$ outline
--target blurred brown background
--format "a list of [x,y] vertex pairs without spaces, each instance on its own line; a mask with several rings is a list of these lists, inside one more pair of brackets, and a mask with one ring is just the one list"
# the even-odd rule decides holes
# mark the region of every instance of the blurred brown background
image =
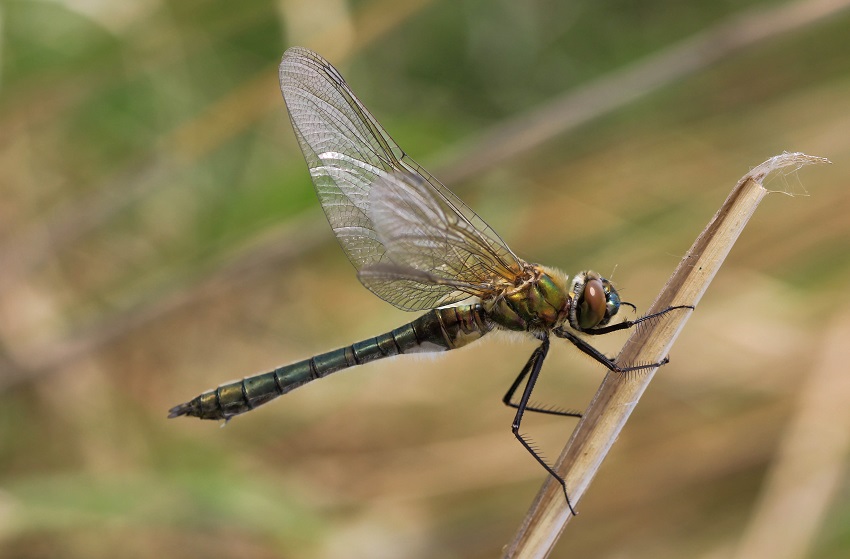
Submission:
[[[850,414],[848,283],[850,226],[850,1],[824,0],[683,3],[670,0],[598,2],[255,0],[240,3],[188,1],[90,2],[70,1],[0,3],[0,557],[493,558],[511,538],[545,476],[509,433],[513,413],[499,401],[535,344],[489,341],[434,359],[399,358],[365,366],[310,385],[227,425],[165,418],[169,407],[223,382],[373,336],[413,319],[363,290],[323,219],[278,91],[277,64],[284,48],[297,43],[315,49],[337,65],[361,98],[401,145],[477,210],[522,257],[574,272],[588,267],[613,276],[625,298],[644,310],[734,184],[748,169],[785,150],[829,157],[835,164],[775,178],[767,187],[806,196],[769,195],[750,223],[612,451],[553,556],[560,557],[846,557],[850,551],[850,490],[846,465]],[[554,345],[535,396],[541,401],[583,408],[603,376],[600,368],[563,343]],[[539,416],[528,420],[528,430],[551,458],[557,455],[575,423]],[[613,354],[625,338],[600,343]]]

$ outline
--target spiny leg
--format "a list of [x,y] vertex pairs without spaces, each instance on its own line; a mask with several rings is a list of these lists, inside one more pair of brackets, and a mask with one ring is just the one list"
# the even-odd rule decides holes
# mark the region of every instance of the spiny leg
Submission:
[[[542,340],[541,345],[534,351],[524,369],[529,369],[528,379],[522,394],[512,426],[512,431],[517,439],[534,458],[562,487],[568,507],[573,515],[577,514],[574,509],[568,495],[565,481],[552,467],[548,465],[519,431],[524,412],[528,409],[528,402],[539,375],[549,348],[549,339],[547,334]],[[516,382],[517,385],[525,375],[521,373]]]
[[[562,328],[558,328],[552,331],[557,336],[568,340],[581,351],[614,372],[625,373],[659,367],[669,362],[669,357],[665,357],[659,363],[648,363],[625,367],[621,367],[608,357],[584,340],[572,333]],[[644,316],[632,321],[628,320],[615,324],[592,330],[582,331],[589,335],[596,335],[605,334],[634,327],[644,322],[658,318],[674,310],[685,309],[695,309],[690,305],[679,305],[669,307],[661,311]]]
[[561,329],[556,329],[552,332],[557,336],[568,340],[581,351],[603,365],[611,371],[619,373],[625,373],[659,367],[669,362],[669,358],[665,357],[661,362],[655,363],[648,363],[625,367],[619,366],[610,358],[605,355],[587,342],[568,331]]
[[628,320],[615,324],[590,330],[584,331],[585,334],[592,335],[598,335],[605,334],[630,328],[638,325],[642,323],[662,316],[674,310],[685,309],[694,310],[695,307],[691,305],[678,305],[669,307],[661,311],[647,315],[634,320]]
[[[538,347],[527,362],[506,393],[503,398],[503,402],[506,406],[518,409],[520,404],[512,401],[516,391],[531,369],[539,351],[541,351],[541,347]],[[526,405],[525,411],[559,416],[580,418],[583,415],[579,412],[575,411],[541,407],[533,404]]]

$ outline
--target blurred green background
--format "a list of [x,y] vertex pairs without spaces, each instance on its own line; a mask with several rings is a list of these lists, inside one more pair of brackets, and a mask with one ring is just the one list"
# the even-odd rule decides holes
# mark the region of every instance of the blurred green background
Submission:
[[[0,557],[482,558],[497,556],[513,535],[545,475],[509,433],[513,413],[499,401],[535,345],[530,341],[507,344],[489,340],[436,359],[401,358],[375,363],[311,384],[220,429],[215,422],[166,419],[167,409],[223,382],[373,336],[413,319],[363,290],[322,216],[278,91],[277,64],[285,47],[301,43],[330,59],[397,142],[478,211],[523,257],[574,273],[588,267],[614,277],[624,298],[644,310],[737,180],[752,167],[785,150],[829,157],[834,164],[774,178],[768,188],[810,196],[769,195],[749,224],[581,504],[553,557],[847,557],[850,552],[850,489],[848,485],[850,320],[845,290],[850,278],[850,11],[846,0],[714,2],[536,1],[251,0],[244,2],[63,0],[0,2]],[[554,344],[535,395],[538,400],[583,409],[603,376],[599,367],[564,343]],[[575,423],[539,416],[527,420],[528,431],[550,457],[557,456]],[[599,342],[614,354],[624,336]]]

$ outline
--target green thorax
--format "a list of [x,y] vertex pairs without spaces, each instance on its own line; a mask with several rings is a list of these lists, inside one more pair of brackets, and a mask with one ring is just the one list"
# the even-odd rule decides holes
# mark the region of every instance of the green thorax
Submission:
[[528,267],[529,277],[518,285],[505,290],[493,299],[492,306],[489,310],[492,320],[504,328],[520,331],[551,329],[564,321],[568,315],[570,300],[566,285],[568,280],[564,274],[556,270],[546,269],[538,265]]

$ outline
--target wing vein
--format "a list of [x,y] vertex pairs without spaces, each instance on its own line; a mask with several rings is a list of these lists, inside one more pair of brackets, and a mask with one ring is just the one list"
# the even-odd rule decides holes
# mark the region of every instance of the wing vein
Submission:
[[355,95],[336,69],[315,52],[294,46],[284,54],[280,67],[281,90],[299,143],[307,163],[315,190],[337,240],[356,269],[361,282],[378,296],[403,310],[423,310],[460,301],[471,296],[483,297],[514,280],[527,266],[481,218],[405,153],[393,140]]

